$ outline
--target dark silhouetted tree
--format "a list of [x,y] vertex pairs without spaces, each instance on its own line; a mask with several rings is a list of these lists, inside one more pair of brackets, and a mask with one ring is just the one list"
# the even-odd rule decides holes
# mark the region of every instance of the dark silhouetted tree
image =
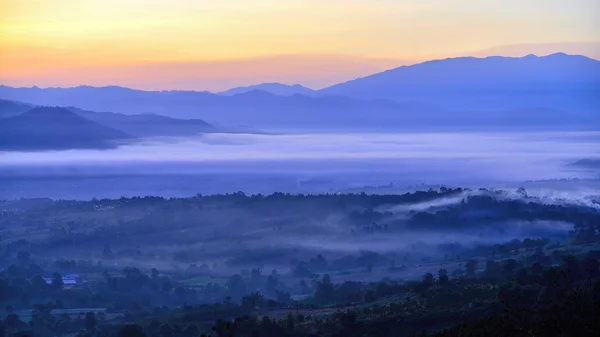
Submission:
[[473,259],[470,259],[466,262],[465,267],[466,275],[469,277],[474,277],[475,275],[475,271],[478,263],[477,260]]
[[118,337],[146,337],[146,335],[143,330],[141,326],[137,324],[125,324],[120,328],[118,333]]

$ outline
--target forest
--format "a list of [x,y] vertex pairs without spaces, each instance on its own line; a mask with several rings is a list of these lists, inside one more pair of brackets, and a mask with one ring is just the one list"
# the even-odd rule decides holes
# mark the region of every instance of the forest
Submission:
[[600,202],[595,196],[582,200],[535,198],[522,189],[514,190],[443,188],[399,194],[339,194],[303,195],[295,194],[247,195],[239,193],[181,198],[143,197],[81,201],[40,199],[0,200],[0,268],[1,336],[218,336],[534,336],[593,336],[600,328],[600,274]]

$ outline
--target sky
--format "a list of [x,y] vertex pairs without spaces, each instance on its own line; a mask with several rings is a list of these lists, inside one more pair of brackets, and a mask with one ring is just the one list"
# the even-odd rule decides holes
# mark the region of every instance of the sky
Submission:
[[315,89],[402,65],[446,57],[502,55],[508,56],[543,55],[561,51],[600,59],[600,1],[593,0],[257,0],[0,0],[0,84],[19,86],[119,85],[144,89],[185,89],[219,91],[232,87],[266,82],[299,83]]

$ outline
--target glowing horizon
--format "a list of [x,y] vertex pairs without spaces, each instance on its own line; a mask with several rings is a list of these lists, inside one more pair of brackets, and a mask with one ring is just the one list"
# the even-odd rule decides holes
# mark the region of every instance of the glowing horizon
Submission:
[[250,2],[246,0],[208,1],[118,0],[0,0],[0,84],[26,86],[118,85],[143,89],[188,89],[217,91],[237,86],[267,82],[298,83],[315,89],[398,66],[433,59],[460,56],[517,56],[563,52],[600,58],[600,28],[595,15],[600,8],[595,0],[532,0],[527,2],[508,0],[501,2],[465,0],[446,1],[438,0],[373,1],[359,0],[291,0],[287,1],[261,0]]

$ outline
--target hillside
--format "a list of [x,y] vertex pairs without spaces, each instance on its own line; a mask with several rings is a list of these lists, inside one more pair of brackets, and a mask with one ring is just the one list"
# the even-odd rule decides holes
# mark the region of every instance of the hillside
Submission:
[[33,107],[32,105],[28,104],[4,99],[0,99],[0,118],[4,118],[11,117],[18,115],[32,109]]
[[220,129],[200,119],[177,119],[165,116],[149,114],[144,114],[128,115],[119,113],[86,111],[75,107],[68,107],[69,110],[92,121],[112,128],[121,130],[132,136],[139,137],[172,136],[187,136],[196,135],[202,133],[218,132]]
[[449,109],[476,109],[495,110],[529,107],[551,107],[556,109],[598,111],[600,107],[600,61],[582,56],[558,53],[541,57],[530,55],[521,58],[501,57],[490,57],[484,58],[464,57],[430,61],[410,66],[404,66],[329,87],[318,92],[324,95],[341,95],[369,99],[415,100],[433,102]]
[[262,90],[274,95],[284,96],[303,95],[310,96],[314,96],[318,93],[316,91],[303,86],[299,84],[290,85],[278,83],[261,83],[263,84],[252,85],[245,87],[239,87],[230,89],[225,91],[219,92],[219,95],[229,96],[246,93],[251,91],[258,90]]
[[128,140],[132,137],[124,132],[102,125],[84,118],[65,108],[53,107],[36,107],[20,115],[0,120],[0,150],[23,150],[27,151],[42,150],[53,150],[83,148],[112,148],[116,146],[118,141]]
[[234,88],[218,93],[221,95],[229,96],[237,94],[246,93],[255,90],[261,90],[275,95],[286,96],[290,96],[298,94],[301,95],[312,96],[316,95],[316,91],[305,87],[298,84],[293,85],[289,85],[278,83],[263,83],[261,84]]
[[[600,62],[586,57],[560,54],[541,57],[532,55],[521,58],[494,57],[482,58],[468,57],[431,61],[411,66],[398,68],[333,86],[308,95],[297,93],[286,95],[298,88],[277,84],[266,84],[236,89],[220,94],[196,91],[147,91],[118,87],[30,88],[14,88],[0,85],[0,97],[41,105],[75,106],[83,110],[104,111],[129,115],[144,115],[135,118],[145,120],[148,114],[156,114],[175,118],[195,120],[189,125],[202,126],[199,118],[212,124],[278,129],[399,129],[478,128],[565,128],[580,127],[595,129],[600,128]],[[96,121],[115,127],[122,126],[110,122],[116,115]],[[180,122],[162,119],[158,124],[175,125]],[[147,130],[124,130],[135,134],[148,134]],[[139,123],[132,119],[122,125],[132,126]],[[84,117],[95,120],[91,114]]]
[[[250,129],[245,129],[229,127],[223,127],[212,125],[201,119],[178,119],[165,116],[150,114],[142,114],[130,115],[118,113],[106,112],[98,112],[85,110],[75,107],[68,107],[66,108],[85,118],[105,126],[115,129],[123,131],[128,134],[137,137],[178,136],[187,136],[196,135],[202,133],[227,132],[250,132]],[[36,106],[33,105],[15,101],[0,99],[0,118],[13,117],[30,110]]]
[[[0,87],[0,96],[25,99],[32,103],[51,102],[67,106],[77,106],[76,112],[91,120],[141,136],[154,135],[163,135],[165,129],[171,129],[164,135],[185,135],[207,131],[204,120],[209,120],[211,124],[227,124],[227,128],[215,128],[224,132],[240,132],[251,130],[248,126],[265,129],[272,128],[299,128],[332,130],[357,129],[429,130],[452,128],[540,128],[552,128],[589,127],[597,124],[594,115],[570,112],[540,107],[514,109],[501,111],[477,110],[453,111],[416,101],[399,102],[391,100],[377,99],[370,100],[339,96],[310,97],[305,95],[279,96],[260,90],[255,90],[230,96],[225,96],[201,92],[161,91],[144,91],[118,87],[37,88],[20,88]],[[87,110],[100,111],[112,111],[113,113],[91,113]],[[155,116],[151,114],[168,115],[171,119]],[[175,120],[188,118],[187,122]],[[190,124],[180,128],[181,123]],[[197,120],[202,115],[202,121]]]

